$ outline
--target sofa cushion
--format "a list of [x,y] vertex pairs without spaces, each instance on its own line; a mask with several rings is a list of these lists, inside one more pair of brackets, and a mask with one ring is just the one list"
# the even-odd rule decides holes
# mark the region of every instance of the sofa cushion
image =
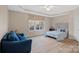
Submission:
[[11,32],[8,34],[8,38],[7,41],[18,41],[19,39],[19,38],[16,34],[16,32]]

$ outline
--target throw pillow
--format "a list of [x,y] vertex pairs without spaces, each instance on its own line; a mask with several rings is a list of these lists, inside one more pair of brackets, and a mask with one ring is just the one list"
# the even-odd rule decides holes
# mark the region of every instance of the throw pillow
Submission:
[[18,41],[19,39],[17,35],[16,36],[16,32],[10,32],[8,36],[8,39],[6,40],[11,41]]
[[22,40],[26,40],[26,37],[24,36],[22,36],[18,34],[19,39]]

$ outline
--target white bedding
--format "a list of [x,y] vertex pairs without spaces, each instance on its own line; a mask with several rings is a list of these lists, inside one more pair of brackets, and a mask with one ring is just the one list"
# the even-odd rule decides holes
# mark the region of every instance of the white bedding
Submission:
[[45,35],[48,36],[56,38],[58,41],[63,40],[67,37],[67,33],[66,32],[54,31],[48,31],[50,32],[46,32]]

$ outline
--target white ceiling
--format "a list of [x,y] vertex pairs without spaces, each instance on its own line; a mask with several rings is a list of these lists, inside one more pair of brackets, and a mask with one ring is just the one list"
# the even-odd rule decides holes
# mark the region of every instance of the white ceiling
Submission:
[[8,8],[9,10],[22,12],[34,14],[45,16],[51,17],[52,15],[52,17],[60,14],[64,12],[70,11],[79,7],[78,5],[53,5],[52,9],[49,11],[47,11],[44,7],[44,5],[9,5]]

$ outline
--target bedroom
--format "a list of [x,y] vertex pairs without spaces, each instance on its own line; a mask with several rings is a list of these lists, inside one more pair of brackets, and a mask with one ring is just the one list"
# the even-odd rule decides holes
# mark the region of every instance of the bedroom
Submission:
[[[4,21],[8,23],[5,23],[9,25],[3,25],[9,30],[5,30],[4,32],[5,27],[3,30],[1,38],[5,33],[5,32],[16,31],[14,32],[20,33],[24,33],[26,37],[30,38],[31,40],[32,38],[32,47],[31,52],[36,53],[55,53],[60,52],[58,53],[71,52],[79,52],[79,48],[78,43],[79,39],[78,34],[79,31],[77,30],[79,29],[78,26],[79,6],[75,5],[54,5],[56,6],[50,5],[44,5],[46,6],[42,5],[18,5],[20,6],[16,5],[11,5],[7,6],[2,6],[0,7],[4,9],[1,10],[5,10],[7,15],[6,15],[8,18],[9,19]],[[46,36],[50,36],[50,37],[46,37]],[[55,34],[52,33],[55,32]],[[53,38],[50,38],[51,36]],[[8,10],[7,8],[8,6]],[[53,30],[50,30],[51,29]]]

